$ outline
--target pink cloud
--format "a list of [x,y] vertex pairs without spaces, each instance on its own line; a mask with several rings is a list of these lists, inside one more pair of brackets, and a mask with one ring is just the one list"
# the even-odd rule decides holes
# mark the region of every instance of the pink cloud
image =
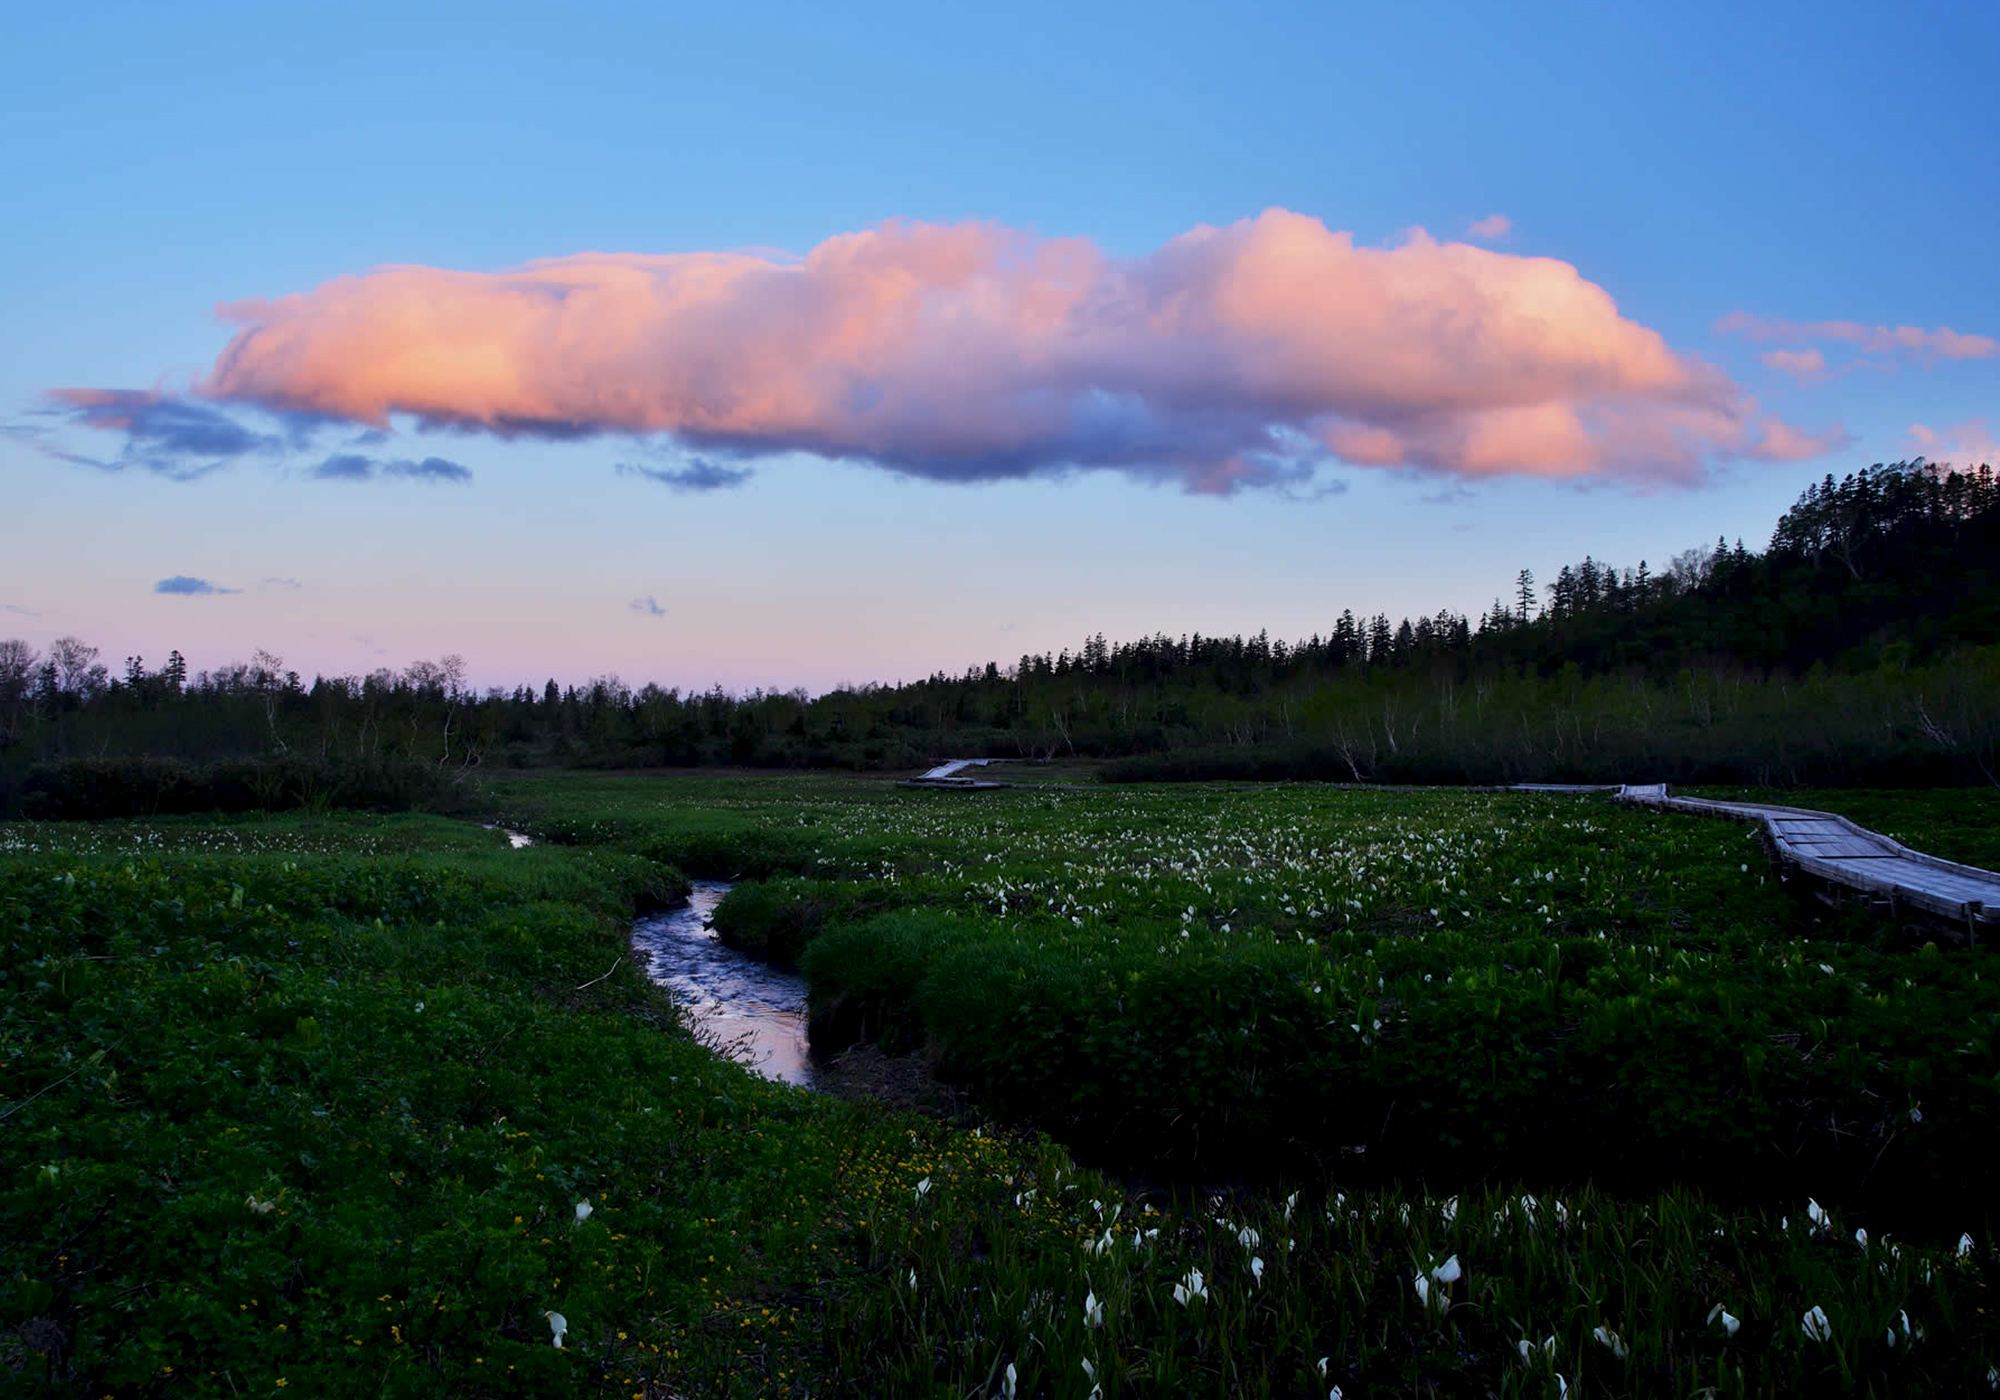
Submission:
[[1760,423],[1757,439],[1748,452],[1752,458],[1767,461],[1795,461],[1808,459],[1841,449],[1853,441],[1852,435],[1837,427],[1816,434],[1804,432],[1787,425],[1773,417],[1767,417]]
[[1823,353],[1815,348],[1800,351],[1778,350],[1767,352],[1760,356],[1761,361],[1769,367],[1789,373],[1802,380],[1817,379],[1825,374],[1826,366]]
[[1922,424],[1913,424],[1907,432],[1914,449],[1926,457],[1964,467],[2000,463],[2000,445],[1989,430],[1985,418],[1973,418],[1935,430]]
[[1499,212],[1471,222],[1467,230],[1468,236],[1490,240],[1505,238],[1512,230],[1512,220],[1507,216]]
[[1720,335],[1740,335],[1757,342],[1780,340],[1795,342],[1826,341],[1853,344],[1866,354],[1907,354],[1928,359],[1973,359],[2000,356],[2000,342],[1990,336],[1960,333],[1946,326],[1929,329],[1912,326],[1870,326],[1851,321],[1796,322],[1758,316],[1739,310],[1718,319],[1713,328]]
[[221,315],[242,327],[195,391],[212,399],[385,426],[393,414],[501,434],[653,434],[727,458],[796,450],[948,481],[1102,466],[1209,492],[1298,480],[1331,453],[1354,463],[1477,477],[1503,475],[1694,483],[1720,458],[1790,456],[1818,439],[1769,418],[1719,370],[1672,348],[1568,263],[1436,241],[1418,229],[1392,248],[1363,247],[1312,218],[1276,209],[1226,227],[1198,227],[1140,258],[1113,258],[1085,239],[1049,239],[991,224],[891,224],[830,239],[799,260],[752,253],[580,254],[489,274],[397,265],[335,280],[301,294],[225,306]]

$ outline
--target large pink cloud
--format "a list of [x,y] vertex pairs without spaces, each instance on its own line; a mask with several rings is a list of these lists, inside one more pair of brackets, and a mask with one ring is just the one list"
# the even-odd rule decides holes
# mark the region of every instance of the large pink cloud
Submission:
[[1458,474],[1696,482],[1716,459],[1812,456],[1845,439],[1779,424],[1717,369],[1676,351],[1567,263],[1434,240],[1419,230],[1393,248],[1363,247],[1318,220],[1277,209],[1223,228],[1199,227],[1138,258],[1113,258],[1086,240],[1045,238],[992,225],[891,224],[827,240],[799,261],[747,253],[579,254],[489,274],[398,265],[332,281],[305,293],[222,308],[242,328],[196,391],[209,398],[387,426],[393,414],[502,434],[612,432],[663,435],[692,448],[750,455],[797,449],[944,479],[982,479],[1070,467],[1114,467],[1211,491],[1296,478],[1330,454],[1354,463]]

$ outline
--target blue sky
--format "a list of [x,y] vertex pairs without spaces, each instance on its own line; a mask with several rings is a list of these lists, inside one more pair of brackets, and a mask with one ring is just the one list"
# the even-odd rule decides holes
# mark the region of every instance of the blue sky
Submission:
[[[826,687],[1074,645],[1085,632],[1324,630],[1339,612],[1480,611],[1524,565],[1545,574],[1588,551],[1630,565],[1724,534],[1757,542],[1808,480],[1917,452],[1962,460],[2000,430],[1999,283],[1990,272],[2000,184],[1988,83],[2000,10],[1965,5],[1012,6],[998,13],[920,6],[609,7],[49,6],[13,19],[0,101],[0,150],[20,214],[0,227],[0,416],[8,547],[0,555],[0,635],[82,635],[114,658],[180,647],[198,668],[270,648],[304,671],[359,671],[458,651],[483,683],[617,672],[634,682]],[[580,440],[495,431],[475,413],[426,431],[393,384],[387,439],[358,420],[299,422],[300,381],[282,368],[218,395],[222,304],[302,294],[388,264],[479,274],[577,254],[736,253],[784,267],[829,239],[904,221],[1084,240],[1116,275],[1202,224],[1224,228],[1287,209],[1371,249],[1404,247],[1415,226],[1448,244],[1494,213],[1512,228],[1475,242],[1504,259],[1557,259],[1614,301],[1620,323],[1727,377],[1730,425],[1705,432],[1698,470],[1651,473],[1624,443],[1559,471],[1532,451],[1499,469],[1444,443],[1466,425],[1400,407],[1348,424],[1399,433],[1398,461],[1363,465],[1318,448],[1308,484],[1281,471],[1219,493],[1212,461],[1158,470],[1130,455],[1097,469],[1069,435],[1021,446],[1030,475],[1001,473],[986,439],[949,438],[952,468],[870,466],[854,419],[799,434],[734,423],[713,443],[608,419]],[[137,463],[128,434],[46,397],[53,389],[146,390],[275,441],[179,481]],[[1191,429],[1150,356],[1125,348],[1104,372],[1134,375],[1158,444]],[[1342,283],[1321,287],[1308,320],[1355,354]],[[734,395],[757,393],[763,341],[713,368]],[[909,400],[928,424],[963,413],[927,371]],[[679,473],[706,462],[705,491],[615,469],[622,463]],[[1790,375],[1761,357],[1817,350],[1828,372]],[[341,453],[374,463],[361,480],[313,474]],[[333,312],[310,298],[299,335],[330,336]],[[982,341],[966,354],[983,371],[1019,347]],[[1748,313],[1763,338],[1714,329],[1730,312]],[[1230,404],[1235,435],[1274,399]],[[154,592],[183,575],[235,592]],[[909,363],[952,353],[950,339],[904,348]]]

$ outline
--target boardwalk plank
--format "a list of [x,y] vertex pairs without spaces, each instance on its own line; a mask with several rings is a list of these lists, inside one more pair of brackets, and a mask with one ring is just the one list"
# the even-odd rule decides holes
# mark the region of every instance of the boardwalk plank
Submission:
[[1946,861],[1906,847],[1835,814],[1775,805],[1725,802],[1672,796],[1665,784],[1625,785],[1619,790],[1618,800],[1669,810],[1758,821],[1767,829],[1781,859],[1825,881],[1925,911],[1965,926],[1969,933],[2000,928],[2000,873]]

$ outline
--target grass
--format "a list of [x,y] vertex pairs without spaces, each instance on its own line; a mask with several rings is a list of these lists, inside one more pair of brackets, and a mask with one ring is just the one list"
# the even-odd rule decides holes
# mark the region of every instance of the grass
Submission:
[[[1590,990],[1628,1059],[1718,1014],[1698,993],[1750,978],[1763,1002],[1804,1016],[1799,1054],[1881,1092],[1875,1060],[1908,1071],[1906,1047],[1853,1049],[1931,1015],[1940,1045],[1902,1137],[1989,1131],[1970,1071],[1993,1051],[1984,955],[1901,945],[1864,927],[1803,924],[1736,826],[1626,814],[1586,800],[1470,794],[1191,789],[933,794],[850,780],[588,778],[513,782],[495,794],[508,819],[566,843],[510,852],[498,833],[431,817],[0,827],[0,1299],[0,1361],[21,1393],[56,1395],[999,1395],[1099,1395],[1552,1394],[1635,1394],[1968,1393],[2000,1355],[1987,1301],[1993,1261],[1968,1149],[1930,1204],[1964,1226],[1890,1241],[1880,1218],[1833,1198],[1816,1221],[1797,1182],[1733,1204],[1711,1192],[1471,1179],[1448,1191],[1464,1045],[1424,1048],[1457,1019],[1517,1027],[1533,1008],[1587,1031]],[[770,1085],[707,1052],[621,957],[630,913],[679,889],[683,875],[761,874],[767,910],[821,909],[797,942],[808,969],[947,1067],[983,1034],[984,1101],[1001,1119],[971,1130]],[[1209,1114],[1264,1040],[1340,1057],[1340,1076],[1265,1097],[1239,1130],[1390,1074],[1439,1076],[1422,1173],[1378,1167],[1387,1143],[1192,1193],[1105,1176],[1032,1132],[1022,1085],[1081,1036],[1096,1049],[1059,1063],[1078,1103],[1047,1120],[1082,1141],[1080,1110],[1138,1096],[1150,1114]],[[1275,1001],[1315,1008],[1303,1031],[1270,1020]],[[1801,1330],[1810,1308],[1830,1319],[1824,1342]],[[551,1347],[546,1311],[567,1319],[566,1347]]]
[[804,966],[813,983],[816,1032],[834,1044],[854,1035],[928,1049],[941,1069],[1007,1117],[1043,1127],[1107,1165],[1229,1175],[1255,1165],[1320,1170],[1362,1155],[1377,1181],[1420,1175],[1446,1191],[1497,1174],[1563,1187],[1589,1179],[1633,1190],[1690,1182],[1745,1202],[1794,1188],[1849,1202],[1878,1223],[1956,1233],[1960,1219],[1925,1219],[1967,1156],[1991,1142],[1999,984],[1989,955],[1828,913],[1785,892],[1743,826],[1622,808],[1601,797],[1297,786],[928,793],[858,782],[622,785],[615,781],[513,790],[557,828],[659,850],[672,859],[796,871],[741,887],[716,915],[726,938]]

